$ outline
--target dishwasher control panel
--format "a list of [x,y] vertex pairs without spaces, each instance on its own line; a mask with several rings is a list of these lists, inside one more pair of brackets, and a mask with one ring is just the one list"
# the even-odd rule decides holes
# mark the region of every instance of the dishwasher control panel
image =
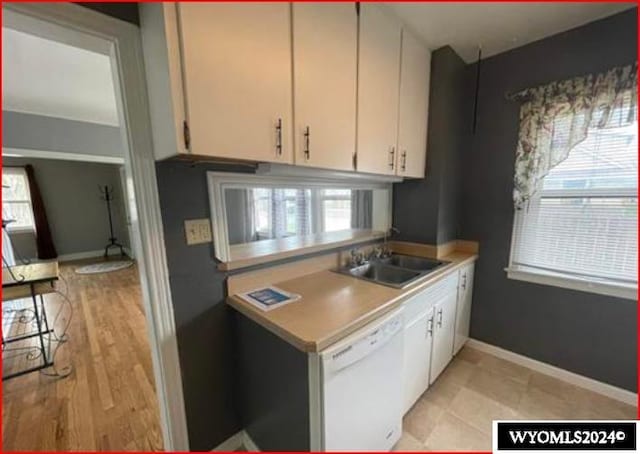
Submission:
[[403,319],[401,311],[397,311],[391,316],[383,317],[383,320],[373,322],[368,326],[353,334],[333,347],[329,347],[322,355],[328,363],[324,366],[329,368],[334,371],[339,370],[357,361],[371,353],[388,342],[390,338],[399,333],[403,327]]

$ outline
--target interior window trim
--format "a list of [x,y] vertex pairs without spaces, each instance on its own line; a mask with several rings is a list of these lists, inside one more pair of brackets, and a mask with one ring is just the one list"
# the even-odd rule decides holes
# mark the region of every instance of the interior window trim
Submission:
[[[232,262],[227,226],[227,220],[226,199],[223,192],[227,189],[243,189],[261,187],[271,188],[304,189],[319,189],[388,190],[388,228],[390,228],[392,208],[392,182],[360,179],[356,180],[324,178],[309,178],[305,176],[269,176],[250,173],[239,173],[208,171],[207,176],[215,259],[223,263]],[[328,249],[332,243],[327,243]],[[364,237],[361,241],[368,241]]]

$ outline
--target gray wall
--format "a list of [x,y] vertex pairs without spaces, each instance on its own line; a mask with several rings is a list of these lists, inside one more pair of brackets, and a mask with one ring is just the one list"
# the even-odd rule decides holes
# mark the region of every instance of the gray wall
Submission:
[[[55,246],[59,255],[78,253],[104,249],[110,235],[105,202],[101,201],[98,185],[111,185],[115,191],[115,198],[112,209],[114,222],[114,231],[119,241],[128,248],[129,242],[124,203],[122,195],[118,165],[55,160],[11,158],[3,157],[2,166],[23,166],[30,163],[34,168],[35,176],[43,199]],[[35,239],[32,233],[16,233],[11,235],[13,246],[23,258],[36,258]]]
[[425,179],[410,180],[394,185],[394,206],[393,225],[401,231],[396,237],[403,240],[433,244],[441,244],[457,238],[458,230],[458,218],[461,154],[466,143],[468,128],[465,117],[461,113],[466,109],[466,99],[463,95],[465,86],[465,64],[450,46],[446,46],[432,52],[430,96],[426,173]]
[[251,229],[247,228],[246,216],[247,204],[246,189],[232,189],[230,188],[225,190],[224,194],[225,198],[225,203],[227,208],[228,240],[230,245],[245,243],[252,235]]
[[[519,104],[505,100],[504,93],[582,74],[603,71],[613,66],[627,64],[635,60],[637,53],[637,17],[634,9],[493,57],[482,62],[477,132],[465,150],[464,159],[462,237],[480,242],[480,256],[475,277],[471,331],[472,337],[562,368],[631,390],[636,390],[637,326],[637,302],[507,279],[504,269],[508,264],[514,210],[512,199],[514,164],[518,127]],[[467,70],[469,97],[473,94],[476,66],[472,65]],[[466,112],[470,122],[471,112]]]
[[120,134],[120,128],[111,126],[32,114],[9,111],[2,111],[2,142],[3,148],[14,148],[102,156],[124,158],[124,149]]
[[186,246],[184,227],[184,219],[210,218],[210,211],[206,177],[206,171],[220,169],[209,165],[192,165],[186,162],[174,161],[163,161],[156,164],[157,175],[169,274],[177,336],[189,437],[190,449],[200,451],[210,450],[242,428],[237,411],[234,393],[236,384],[233,335],[234,331],[232,311],[224,302],[226,290],[225,284],[226,274],[217,270],[212,243]]
[[247,431],[253,441],[264,451],[310,451],[310,415],[308,355],[299,350],[265,329],[239,312],[235,312],[236,346],[238,364],[236,377],[239,389],[238,400],[243,428]]

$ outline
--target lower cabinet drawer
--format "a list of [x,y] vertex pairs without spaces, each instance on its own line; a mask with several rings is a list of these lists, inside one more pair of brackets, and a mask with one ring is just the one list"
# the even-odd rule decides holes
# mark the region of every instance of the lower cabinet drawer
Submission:
[[409,299],[404,304],[404,317],[405,323],[409,323],[415,318],[419,316],[431,307],[444,296],[453,292],[457,292],[458,278],[458,272],[452,272],[451,275],[435,283]]

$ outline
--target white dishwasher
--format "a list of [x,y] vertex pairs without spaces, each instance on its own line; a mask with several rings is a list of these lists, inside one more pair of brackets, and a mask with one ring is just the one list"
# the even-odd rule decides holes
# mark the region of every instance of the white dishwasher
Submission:
[[403,331],[402,308],[377,320],[320,353],[321,362],[323,438],[324,451],[389,451],[401,436],[402,429]]

